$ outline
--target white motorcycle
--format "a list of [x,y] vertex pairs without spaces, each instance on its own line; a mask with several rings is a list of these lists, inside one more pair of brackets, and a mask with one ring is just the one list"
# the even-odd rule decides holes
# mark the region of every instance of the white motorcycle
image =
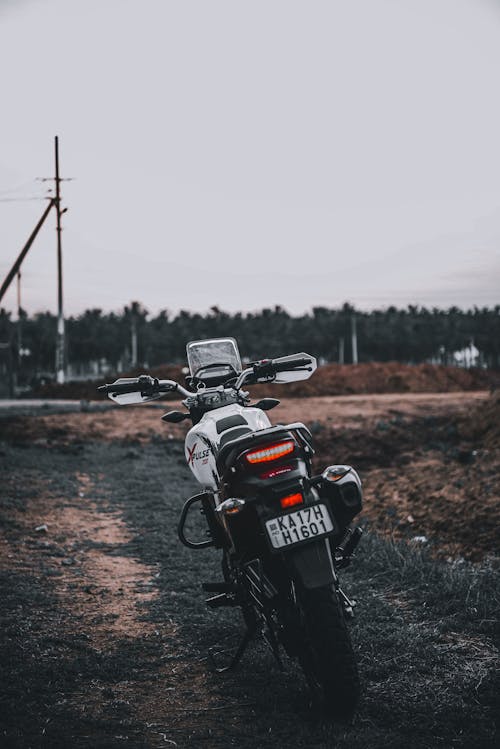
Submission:
[[[339,586],[337,570],[349,564],[362,532],[350,525],[362,504],[361,482],[355,470],[347,465],[332,465],[314,477],[311,472],[313,449],[311,434],[302,423],[272,426],[265,412],[280,404],[275,398],[265,398],[252,405],[242,386],[257,383],[286,383],[310,378],[316,368],[316,359],[305,353],[254,362],[243,370],[236,342],[232,337],[191,342],[186,346],[190,373],[187,389],[172,380],[159,380],[146,375],[135,378],[122,378],[98,388],[119,404],[146,402],[172,392],[181,393],[187,412],[171,411],[161,418],[174,424],[188,418],[193,424],[185,439],[186,461],[203,490],[184,503],[178,529],[180,541],[192,550],[212,546],[222,551],[222,581],[203,583],[203,589],[213,595],[205,602],[212,609],[222,606],[240,606],[246,627],[242,640],[228,665],[217,669],[220,673],[238,664],[249,642],[259,634],[265,638],[279,663],[281,649],[299,661],[314,695],[334,717],[347,718],[353,713],[360,693],[356,662],[346,624],[354,605]],[[198,541],[188,538],[185,531],[189,514],[197,506],[206,518],[208,539]]]

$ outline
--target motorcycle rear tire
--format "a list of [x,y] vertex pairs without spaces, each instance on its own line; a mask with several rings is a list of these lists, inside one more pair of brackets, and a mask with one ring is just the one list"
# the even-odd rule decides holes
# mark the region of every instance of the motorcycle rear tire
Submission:
[[300,594],[300,601],[303,614],[308,644],[306,657],[301,658],[301,664],[309,681],[319,686],[323,696],[323,706],[326,713],[337,719],[351,720],[359,700],[360,686],[357,665],[342,606],[336,592],[332,586],[327,586],[310,590],[303,589]]

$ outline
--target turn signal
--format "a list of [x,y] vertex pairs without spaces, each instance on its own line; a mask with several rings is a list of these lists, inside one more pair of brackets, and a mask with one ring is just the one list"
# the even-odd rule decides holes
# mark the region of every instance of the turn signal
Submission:
[[281,507],[284,509],[297,505],[302,504],[304,500],[302,493],[295,493],[282,498],[280,500]]
[[295,444],[293,440],[289,440],[267,446],[264,448],[248,452],[245,456],[246,460],[251,464],[256,464],[266,462],[273,461],[293,452],[295,448]]
[[325,469],[322,475],[323,479],[324,479],[330,482],[334,482],[337,481],[347,474],[351,469],[351,467],[347,465],[332,465]]
[[244,508],[245,504],[245,500],[238,498],[229,498],[224,501],[219,505],[215,508],[217,513],[221,513],[225,515],[233,515],[238,513]]

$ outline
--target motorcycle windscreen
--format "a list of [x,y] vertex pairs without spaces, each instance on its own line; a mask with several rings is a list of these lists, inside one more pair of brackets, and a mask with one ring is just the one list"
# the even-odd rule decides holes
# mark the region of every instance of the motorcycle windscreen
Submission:
[[241,360],[237,344],[234,338],[220,338],[216,339],[193,341],[189,342],[186,347],[188,364],[191,376],[196,376],[197,372],[205,368],[215,364],[229,365],[238,375],[242,370]]

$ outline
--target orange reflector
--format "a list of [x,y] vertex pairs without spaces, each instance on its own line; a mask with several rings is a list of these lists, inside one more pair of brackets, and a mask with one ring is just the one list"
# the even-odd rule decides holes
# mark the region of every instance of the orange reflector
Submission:
[[245,458],[251,464],[256,464],[275,460],[294,451],[295,447],[295,444],[293,440],[289,440],[268,446],[264,448],[246,453]]
[[280,499],[281,507],[284,509],[303,503],[304,499],[302,493],[295,493],[282,498]]

